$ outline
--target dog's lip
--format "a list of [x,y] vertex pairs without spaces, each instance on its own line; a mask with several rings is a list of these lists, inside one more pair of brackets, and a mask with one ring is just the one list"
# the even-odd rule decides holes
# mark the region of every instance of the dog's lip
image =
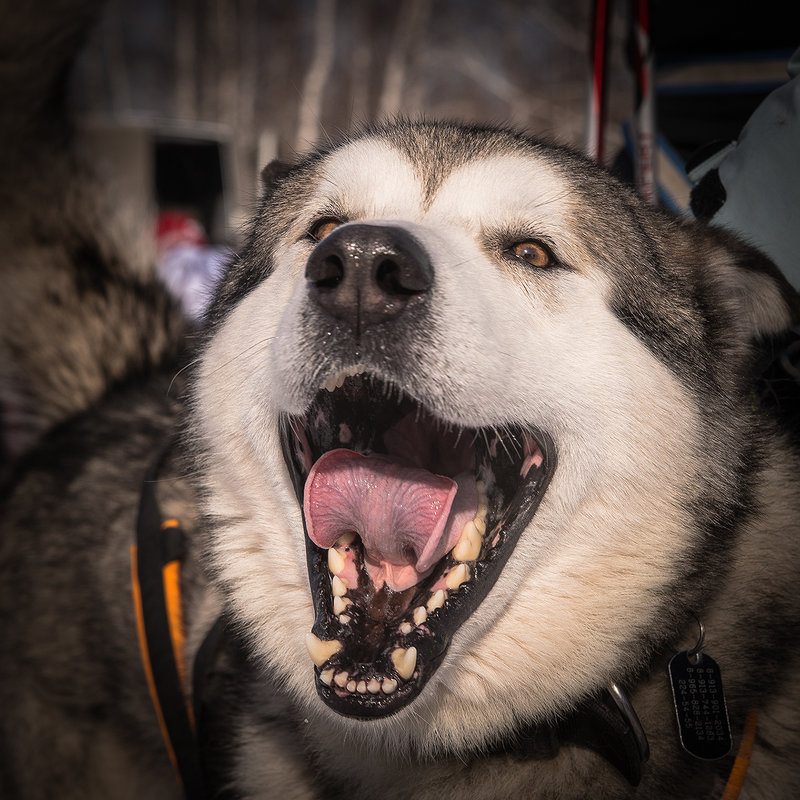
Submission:
[[[396,603],[401,613],[387,612],[386,619],[371,620],[373,596],[366,605],[370,615],[358,606],[343,606],[358,595],[349,587],[344,587],[329,567],[329,552],[315,545],[309,536],[303,514],[310,585],[317,619],[306,642],[314,664],[317,689],[324,702],[341,715],[372,719],[399,711],[418,695],[444,658],[453,635],[474,612],[495,583],[544,494],[555,467],[555,445],[546,433],[531,430],[530,434],[517,433],[536,443],[541,458],[519,455],[513,465],[526,473],[500,508],[498,500],[488,513],[479,553],[466,553],[470,558],[455,559],[456,547],[443,557],[430,577],[403,593],[389,593],[379,602]],[[304,484],[311,465],[319,456],[307,439],[301,418],[287,418],[282,426],[284,454],[302,508]],[[489,440],[479,458],[489,462]],[[320,395],[338,391],[334,381]],[[512,459],[501,454],[498,459],[506,458],[505,471]],[[502,491],[509,492],[507,475]]]

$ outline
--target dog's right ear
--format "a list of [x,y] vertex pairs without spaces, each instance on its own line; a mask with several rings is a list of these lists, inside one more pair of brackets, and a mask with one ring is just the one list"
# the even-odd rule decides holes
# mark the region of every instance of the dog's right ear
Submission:
[[284,178],[291,170],[293,165],[276,159],[270,162],[262,169],[261,174],[262,189],[266,193],[270,193],[277,182]]

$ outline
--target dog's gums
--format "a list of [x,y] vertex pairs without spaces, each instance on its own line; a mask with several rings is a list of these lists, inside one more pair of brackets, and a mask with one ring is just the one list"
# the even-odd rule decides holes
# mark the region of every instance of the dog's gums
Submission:
[[547,434],[510,427],[467,429],[445,424],[397,388],[355,366],[329,379],[303,417],[286,417],[282,436],[285,455],[303,511],[311,588],[317,621],[305,640],[316,671],[317,689],[324,702],[341,714],[368,718],[394,713],[416,697],[441,661],[454,633],[475,610],[496,581],[517,540],[535,512],[555,466],[554,446]]

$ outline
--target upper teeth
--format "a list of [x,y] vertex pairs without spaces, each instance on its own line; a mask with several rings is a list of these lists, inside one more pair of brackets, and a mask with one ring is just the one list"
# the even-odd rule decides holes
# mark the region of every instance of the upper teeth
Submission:
[[323,384],[323,388],[330,392],[332,392],[342,386],[347,377],[354,376],[359,374],[365,371],[364,366],[360,364],[345,368],[336,374],[332,376]]
[[346,562],[344,557],[336,548],[332,547],[328,549],[328,565],[330,570],[334,575],[338,575],[345,569]]

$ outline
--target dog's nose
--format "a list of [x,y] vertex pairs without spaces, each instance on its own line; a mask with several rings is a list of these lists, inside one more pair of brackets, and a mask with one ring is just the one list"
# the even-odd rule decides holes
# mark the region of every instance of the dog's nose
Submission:
[[353,223],[337,227],[317,245],[306,266],[306,279],[310,297],[330,315],[349,324],[358,336],[366,327],[395,318],[410,304],[416,302],[429,291],[433,283],[433,270],[428,255],[420,243],[405,229],[394,226],[368,225]]

